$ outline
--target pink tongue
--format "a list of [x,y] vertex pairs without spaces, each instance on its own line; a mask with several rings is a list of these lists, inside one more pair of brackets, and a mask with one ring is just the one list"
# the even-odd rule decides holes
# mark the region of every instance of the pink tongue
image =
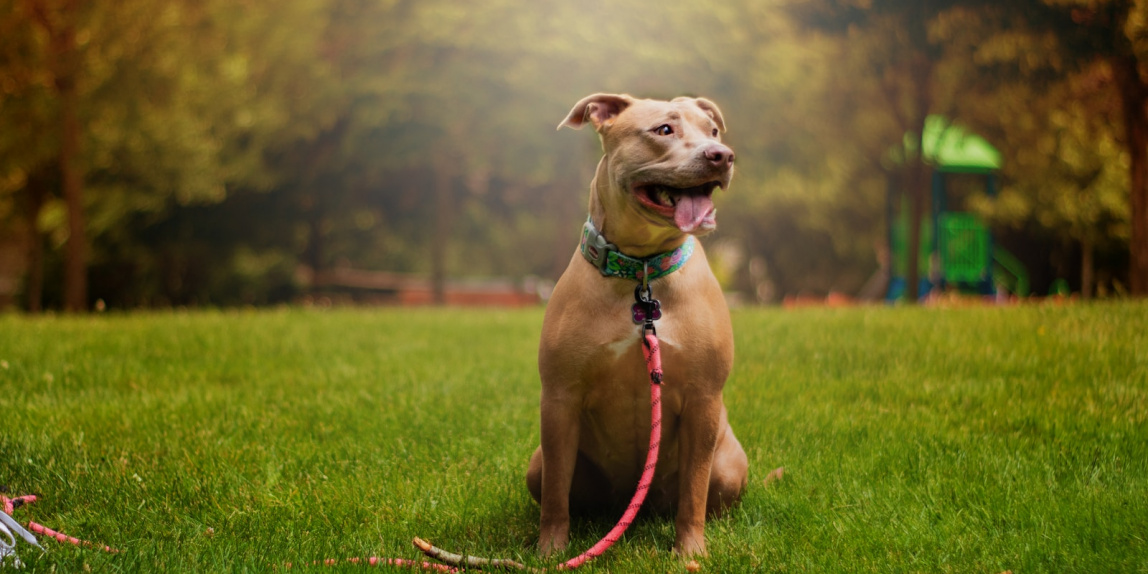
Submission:
[[707,195],[683,195],[678,198],[675,206],[674,221],[677,227],[682,231],[688,233],[693,231],[702,224],[706,217],[712,213],[714,208],[712,197]]

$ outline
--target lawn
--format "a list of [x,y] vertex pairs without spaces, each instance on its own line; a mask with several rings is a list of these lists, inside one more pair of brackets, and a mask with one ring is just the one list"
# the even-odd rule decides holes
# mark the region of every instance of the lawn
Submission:
[[[418,557],[409,540],[418,535],[450,550],[546,564],[533,554],[539,512],[523,484],[526,461],[539,440],[536,347],[542,310],[282,309],[35,318],[0,316],[0,482],[11,494],[36,493],[43,497],[14,516],[123,550],[114,555],[45,540],[46,554],[21,545],[28,572],[265,571],[283,563],[355,556]],[[983,308],[744,309],[734,312],[738,361],[725,391],[731,423],[750,457],[750,483],[741,506],[706,529],[710,556],[700,561],[702,572],[1148,572],[1148,303]],[[586,571],[685,572],[672,553],[672,519],[648,516]],[[569,557],[593,543],[612,526],[611,520],[577,520]],[[784,479],[764,486],[766,474],[784,465]],[[344,565],[334,570],[361,571],[367,566]]]

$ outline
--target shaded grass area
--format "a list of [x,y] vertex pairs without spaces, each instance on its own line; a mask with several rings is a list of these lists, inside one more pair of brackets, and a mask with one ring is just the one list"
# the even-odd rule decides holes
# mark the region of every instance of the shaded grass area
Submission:
[[[546,564],[533,554],[539,511],[524,488],[525,465],[538,440],[536,345],[542,311],[348,309],[148,314],[73,318],[0,317],[0,484],[44,497],[15,516],[125,550],[115,556],[48,542],[49,553],[20,552],[31,572],[72,571],[265,571],[281,563],[354,556],[418,557],[409,541],[416,534],[455,551]],[[750,483],[741,507],[707,527],[710,557],[701,561],[703,571],[832,572],[1147,572],[1148,552],[1148,304],[1118,303],[1080,306],[957,309],[741,310],[734,313],[738,359],[725,393],[732,424],[751,460]],[[641,572],[685,571],[672,555],[673,519],[648,516],[588,571]],[[570,556],[587,547],[612,526],[611,520],[577,520]],[[779,465],[787,468],[784,479],[765,488],[763,477]]]

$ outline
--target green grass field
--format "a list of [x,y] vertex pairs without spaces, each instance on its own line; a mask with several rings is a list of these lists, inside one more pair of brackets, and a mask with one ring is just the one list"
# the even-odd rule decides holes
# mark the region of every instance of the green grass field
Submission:
[[[0,316],[0,482],[12,493],[39,493],[42,501],[16,511],[16,516],[124,550],[113,555],[46,541],[47,555],[21,545],[28,572],[267,571],[282,563],[354,556],[419,557],[409,540],[418,535],[451,550],[545,564],[534,555],[538,510],[523,485],[526,461],[539,440],[536,347],[542,310],[507,311],[378,309],[317,311],[299,309],[39,318]],[[734,312],[738,359],[725,393],[732,423],[751,460],[750,483],[741,507],[706,528],[710,557],[701,560],[702,572],[1148,572],[1148,303],[947,309],[745,310]],[[649,516],[586,571],[685,572],[672,553],[672,519]],[[587,547],[612,526],[611,520],[577,520],[570,555]],[[779,465],[787,469],[783,480],[764,487],[763,478]],[[333,570],[360,571],[368,567],[345,565]]]

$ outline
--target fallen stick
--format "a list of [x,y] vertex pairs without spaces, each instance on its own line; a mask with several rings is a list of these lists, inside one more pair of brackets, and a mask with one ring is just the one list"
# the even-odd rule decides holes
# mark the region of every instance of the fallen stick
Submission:
[[437,547],[416,536],[413,540],[414,545],[428,556],[444,564],[460,568],[472,568],[479,569],[488,568],[508,570],[516,570],[537,573],[545,572],[542,570],[528,567],[521,563],[507,559],[493,559],[471,556],[466,556],[450,552]]

